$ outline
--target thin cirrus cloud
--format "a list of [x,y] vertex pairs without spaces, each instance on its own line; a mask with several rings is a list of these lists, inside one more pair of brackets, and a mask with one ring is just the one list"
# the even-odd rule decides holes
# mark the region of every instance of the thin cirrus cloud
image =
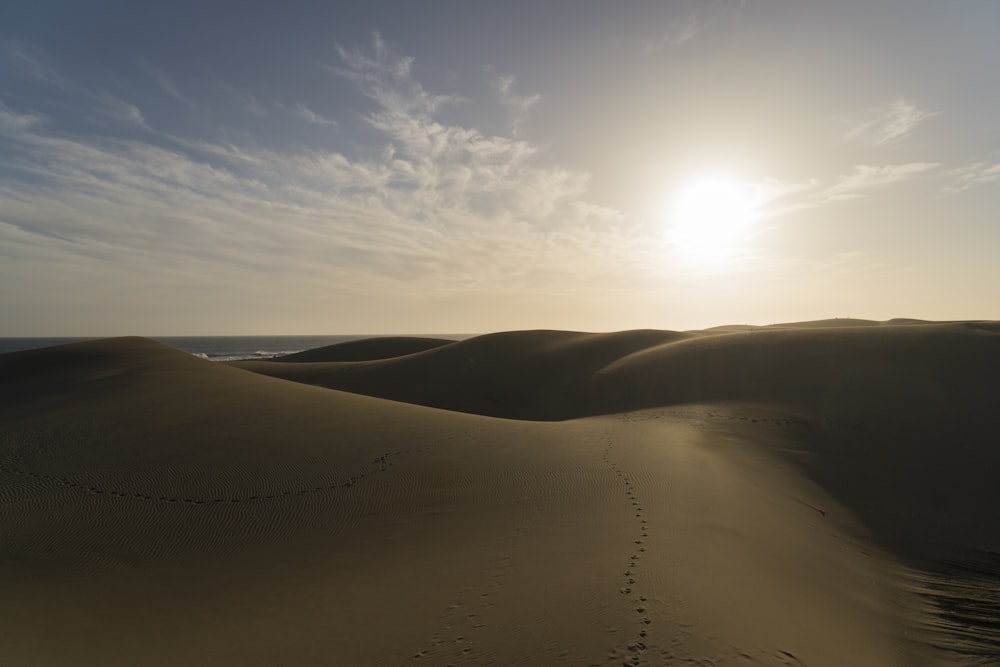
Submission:
[[[384,151],[359,160],[334,151],[305,150],[283,151],[148,132],[148,138],[68,135],[42,114],[0,106],[0,167],[8,177],[0,181],[0,242],[10,263],[50,267],[63,275],[82,275],[98,266],[131,273],[137,283],[157,279],[201,281],[252,291],[277,282],[291,289],[351,289],[351,285],[379,289],[451,288],[464,285],[514,287],[581,278],[580,266],[588,266],[586,281],[591,286],[618,282],[635,243],[618,232],[619,212],[586,202],[587,174],[543,164],[540,148],[527,142],[437,121],[436,111],[456,98],[429,92],[410,75],[410,59],[399,56],[376,35],[371,51],[340,51],[341,62],[330,69],[351,81],[376,104],[363,121],[383,135]],[[122,127],[146,123],[139,108],[118,99],[87,96],[92,112]],[[290,108],[303,123],[334,123],[299,104]]]
[[305,105],[300,103],[289,111],[308,123],[323,126],[336,126],[338,121],[326,117],[314,111]]
[[919,108],[915,103],[904,99],[897,99],[887,104],[867,109],[850,122],[851,126],[843,135],[843,139],[848,142],[855,142],[877,146],[897,144],[909,138],[920,124],[941,113]]
[[185,95],[178,89],[170,78],[160,69],[146,62],[140,62],[139,65],[157,84],[160,88],[172,98],[192,110],[196,110],[198,106],[194,101]]
[[642,49],[644,53],[651,54],[673,47],[679,46],[693,40],[703,32],[707,26],[706,22],[700,19],[697,15],[693,13],[683,19],[670,21],[665,28],[654,38],[645,42]]
[[946,192],[950,194],[957,194],[978,187],[991,184],[1000,181],[1000,163],[990,162],[978,162],[967,166],[952,170],[949,174],[953,181],[946,188]]
[[941,164],[928,162],[913,162],[900,164],[874,165],[855,165],[847,172],[826,183],[816,178],[795,182],[783,182],[775,178],[759,184],[762,218],[772,218],[795,212],[862,198],[868,194],[921,177],[938,169]]
[[671,20],[654,36],[642,43],[642,52],[646,54],[652,54],[682,46],[699,38],[720,21],[740,15],[744,11],[746,0],[726,0],[720,3],[707,3],[700,7],[698,11],[690,11],[685,15]]
[[124,101],[109,94],[103,94],[99,96],[99,100],[103,108],[98,112],[106,117],[108,121],[124,125],[129,125],[145,129],[150,129],[142,113],[139,108],[132,104]]
[[515,81],[514,75],[504,75],[492,80],[492,86],[501,104],[507,108],[510,118],[512,132],[516,135],[520,134],[523,126],[527,121],[531,108],[537,104],[541,98],[540,94],[524,95],[514,92]]
[[939,167],[940,163],[924,162],[911,162],[913,163],[882,165],[877,166],[869,165],[855,165],[851,172],[840,177],[838,181],[824,190],[822,194],[825,201],[839,201],[858,198],[868,191],[888,186],[905,181],[926,173]]
[[2,48],[5,62],[11,69],[28,78],[57,89],[65,91],[69,87],[65,78],[58,73],[46,60],[43,54],[27,45],[15,42],[5,42]]

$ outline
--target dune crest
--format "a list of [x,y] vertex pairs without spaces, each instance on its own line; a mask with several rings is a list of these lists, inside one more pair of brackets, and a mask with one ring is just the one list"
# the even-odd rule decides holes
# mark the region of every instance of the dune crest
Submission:
[[374,337],[331,345],[277,357],[272,360],[282,362],[325,362],[366,361],[398,357],[416,353],[455,343],[449,339],[414,337]]

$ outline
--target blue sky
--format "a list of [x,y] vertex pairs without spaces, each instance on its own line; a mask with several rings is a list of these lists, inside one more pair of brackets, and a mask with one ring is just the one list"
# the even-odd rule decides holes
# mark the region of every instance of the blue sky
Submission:
[[[678,2],[14,2],[0,11],[0,335],[472,332],[524,328],[603,330],[643,327],[682,329],[738,322],[761,323],[841,316],[999,319],[1000,179],[1000,2],[722,0]],[[675,204],[708,179],[716,200],[738,190],[751,198],[679,209]],[[702,228],[696,247],[678,241],[683,226]]]

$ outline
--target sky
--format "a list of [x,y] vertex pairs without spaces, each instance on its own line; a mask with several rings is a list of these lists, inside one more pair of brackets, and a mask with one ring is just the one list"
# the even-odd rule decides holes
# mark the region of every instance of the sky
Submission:
[[1000,319],[1000,2],[919,0],[460,1],[188,1],[6,0],[0,7],[0,336],[466,333],[539,328],[598,331],[638,328],[682,329],[832,318]]

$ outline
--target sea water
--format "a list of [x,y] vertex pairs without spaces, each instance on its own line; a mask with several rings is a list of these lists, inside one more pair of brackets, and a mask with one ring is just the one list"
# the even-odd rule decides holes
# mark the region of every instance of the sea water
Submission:
[[[226,361],[269,358],[334,344],[375,337],[371,335],[307,335],[303,336],[180,336],[150,337],[165,344],[209,360]],[[60,338],[0,338],[0,354],[96,339],[64,337]],[[458,340],[469,338],[468,334],[424,334],[420,336]]]

